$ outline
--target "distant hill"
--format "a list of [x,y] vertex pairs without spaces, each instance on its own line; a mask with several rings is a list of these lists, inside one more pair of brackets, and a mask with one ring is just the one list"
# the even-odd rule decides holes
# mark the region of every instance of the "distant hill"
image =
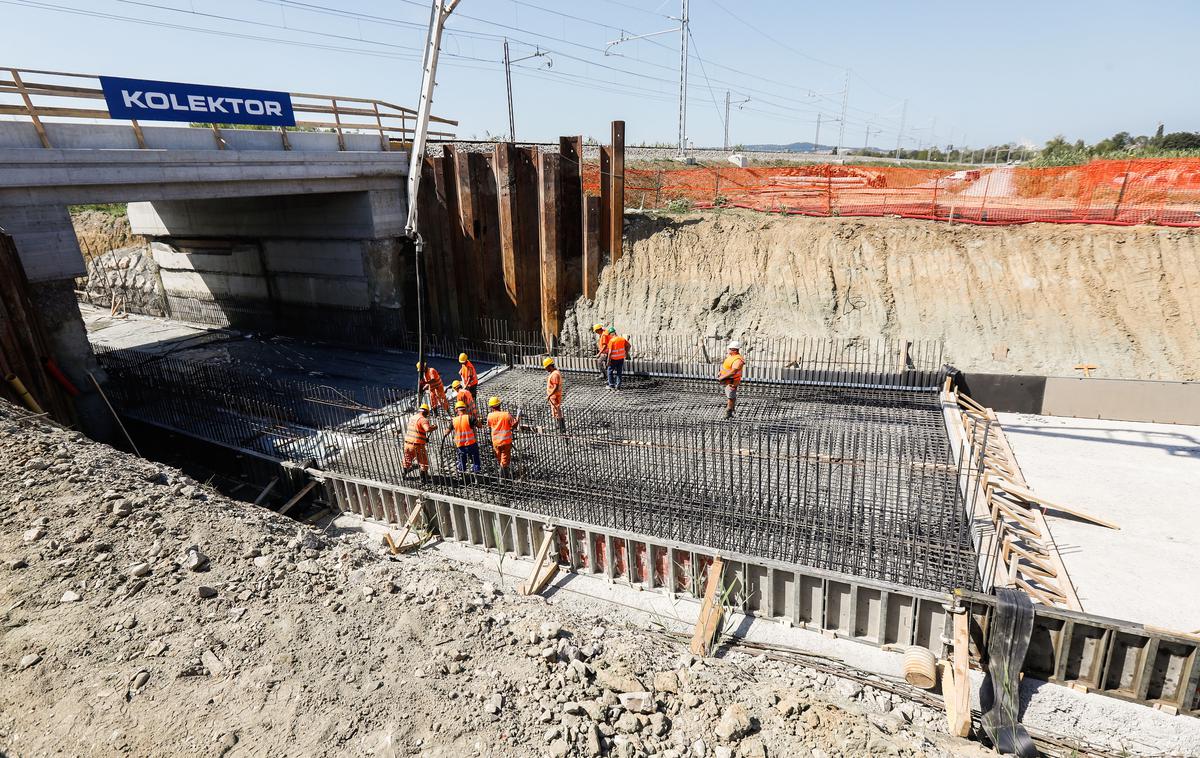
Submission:
[[809,142],[795,142],[788,144],[759,144],[743,145],[743,148],[748,151],[777,152],[797,152],[801,153],[824,152],[831,152],[835,146],[823,145],[819,145]]

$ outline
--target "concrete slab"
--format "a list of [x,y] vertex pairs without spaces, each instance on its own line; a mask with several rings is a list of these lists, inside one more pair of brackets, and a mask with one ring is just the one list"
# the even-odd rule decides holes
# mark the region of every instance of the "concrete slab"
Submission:
[[1118,531],[1051,515],[1048,521],[1085,611],[1186,632],[1200,632],[1200,591],[1196,591],[1200,567],[1200,426],[1129,422],[1002,413],[998,415],[1026,479],[1035,493],[1064,505],[1076,507],[1121,526]]

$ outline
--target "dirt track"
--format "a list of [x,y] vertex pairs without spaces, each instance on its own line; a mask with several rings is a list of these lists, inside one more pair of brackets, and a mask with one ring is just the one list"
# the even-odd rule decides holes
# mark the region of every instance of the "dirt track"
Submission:
[[1200,379],[1200,232],[1164,228],[1048,225],[989,227],[894,219],[814,219],[729,210],[669,218],[629,216],[625,257],[603,271],[595,302],[579,301],[568,315],[566,332],[595,322],[612,323],[626,333],[670,332],[945,339],[947,361],[966,370],[1075,376],[1077,363],[1097,364],[1096,376],[1183,380]]

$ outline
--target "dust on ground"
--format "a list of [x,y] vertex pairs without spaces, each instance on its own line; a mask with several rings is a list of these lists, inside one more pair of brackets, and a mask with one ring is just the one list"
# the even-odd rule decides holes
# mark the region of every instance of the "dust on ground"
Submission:
[[1200,231],[1145,226],[1123,227],[1041,224],[991,227],[887,218],[803,218],[728,209],[680,215],[628,214],[624,257],[603,270],[595,300],[578,300],[565,319],[564,340],[600,321],[632,335],[662,332],[727,336],[778,335],[944,340],[946,361],[967,371],[1073,375],[1081,362],[1096,365],[1095,377],[1188,380],[1200,379]]
[[502,578],[484,582],[434,552],[392,557],[360,534],[334,536],[245,503],[230,500],[165,466],[141,460],[24,415],[11,405],[0,403],[0,674],[0,746],[6,755],[188,754],[193,755],[661,756],[665,758],[978,754],[981,747],[936,733],[945,716],[881,690],[793,664],[738,653],[699,662],[671,639],[621,622],[615,614],[587,613],[515,594]]

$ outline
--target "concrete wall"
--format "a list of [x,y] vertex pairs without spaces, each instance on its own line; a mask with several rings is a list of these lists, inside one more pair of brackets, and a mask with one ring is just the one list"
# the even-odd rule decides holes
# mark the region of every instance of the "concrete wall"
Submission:
[[972,372],[961,377],[960,384],[964,392],[980,403],[997,411],[1096,419],[1200,425],[1200,383],[1164,381],[978,373]]

